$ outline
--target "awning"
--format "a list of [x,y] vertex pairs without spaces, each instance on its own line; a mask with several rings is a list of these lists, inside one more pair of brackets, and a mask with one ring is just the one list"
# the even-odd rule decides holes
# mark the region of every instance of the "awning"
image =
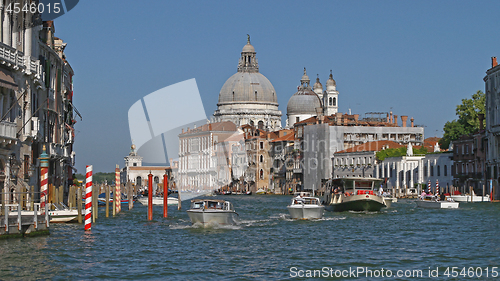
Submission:
[[18,86],[15,82],[12,73],[8,70],[0,67],[0,87],[2,87],[14,90],[18,90]]
[[82,116],[81,115],[77,109],[71,101],[70,102],[70,103],[74,111],[80,118],[82,121]]

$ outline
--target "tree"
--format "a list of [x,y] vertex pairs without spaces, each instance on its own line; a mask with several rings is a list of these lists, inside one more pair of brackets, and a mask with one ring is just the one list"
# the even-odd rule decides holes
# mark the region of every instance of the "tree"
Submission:
[[[480,90],[472,95],[471,99],[462,99],[462,104],[457,105],[456,112],[458,119],[456,120],[446,122],[443,129],[444,132],[443,137],[439,142],[440,147],[444,149],[449,148],[449,144],[453,141],[458,139],[464,135],[470,135],[478,131],[480,127],[478,115],[485,113],[485,94]],[[485,124],[485,120],[483,120],[483,127]]]

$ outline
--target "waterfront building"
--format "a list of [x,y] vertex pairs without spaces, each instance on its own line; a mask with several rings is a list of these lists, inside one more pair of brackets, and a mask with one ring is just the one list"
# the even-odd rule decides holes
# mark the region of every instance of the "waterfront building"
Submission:
[[128,156],[124,157],[125,164],[120,173],[120,182],[123,187],[129,182],[133,185],[135,192],[142,191],[148,188],[148,178],[149,174],[153,174],[153,192],[159,191],[158,186],[159,183],[163,189],[163,182],[164,174],[167,173],[168,183],[168,188],[171,189],[175,187],[174,182],[174,178],[171,166],[143,166],[142,162],[143,158],[137,154],[136,147],[133,143],[130,152]]
[[[332,169],[332,164],[331,160],[335,152],[341,151],[367,142],[376,141],[393,141],[399,144],[405,145],[410,143],[414,146],[421,146],[424,142],[424,127],[414,127],[413,118],[411,120],[411,126],[407,126],[407,116],[401,116],[402,123],[399,127],[397,120],[397,116],[391,113],[367,113],[365,118],[360,119],[358,114],[348,114],[336,113],[335,115],[327,116],[312,117],[301,122],[294,124],[296,135],[300,136],[299,143],[295,144],[299,151],[299,157],[302,168],[297,170],[298,174],[297,177],[302,177],[304,185],[307,189],[319,188],[322,181],[331,177]],[[376,116],[386,115],[385,118]]]
[[278,137],[271,141],[270,157],[272,162],[271,175],[271,188],[275,193],[284,194],[289,194],[290,182],[293,172],[290,168],[293,163],[293,159],[292,155],[294,147],[294,132],[290,129],[285,129],[276,132],[277,136]]
[[486,176],[485,170],[487,141],[485,136],[485,132],[482,127],[482,119],[484,116],[480,115],[480,130],[475,134],[468,136],[464,136],[452,142],[453,152],[454,168],[452,169],[454,186],[458,188],[463,193],[469,192],[469,188],[472,187],[477,195],[483,194],[483,188],[485,188],[485,193],[489,195],[489,189],[487,189],[485,185],[487,184],[485,176]]
[[12,14],[4,7],[11,2],[2,1],[0,12],[0,115],[2,119],[0,123],[0,187],[5,194],[4,200],[16,200],[13,192],[33,191],[36,197],[27,200],[38,200],[40,188],[40,165],[38,160],[44,145],[49,156],[48,184],[64,190],[64,200],[66,200],[69,187],[73,182],[75,155],[73,150],[75,118],[73,114],[80,115],[73,104],[73,90],[72,81],[74,72],[64,53],[67,44],[55,36],[55,27],[53,21],[41,22],[39,14],[26,13]]
[[[500,180],[499,170],[500,166],[500,99],[500,67],[498,64],[496,57],[492,57],[492,61],[491,68],[486,71],[486,76],[484,77],[486,102],[485,110],[486,128],[486,137],[487,141],[486,154],[486,171],[487,189],[494,188],[497,192],[494,193],[498,195],[498,184]],[[495,199],[500,198],[495,195]]]
[[276,91],[270,81],[263,75],[259,71],[259,67],[255,49],[250,42],[250,37],[248,36],[247,44],[243,47],[240,58],[238,63],[237,72],[228,79],[224,84],[221,89],[218,100],[217,109],[214,113],[213,122],[222,122],[229,121],[234,123],[238,127],[248,124],[256,127],[261,130],[272,131],[277,130],[281,128],[281,117],[282,113],[278,109],[278,104]]
[[231,182],[230,173],[228,169],[229,161],[231,154],[227,149],[231,146],[218,146],[218,144],[233,136],[241,133],[235,124],[229,121],[225,121],[206,124],[191,129],[183,130],[179,136],[179,163],[176,181],[178,188],[183,191],[192,190],[196,191],[201,190],[210,191],[219,189]]

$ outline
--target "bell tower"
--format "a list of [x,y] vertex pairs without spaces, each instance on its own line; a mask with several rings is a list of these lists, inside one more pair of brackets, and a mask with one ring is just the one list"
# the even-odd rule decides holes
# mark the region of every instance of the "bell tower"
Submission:
[[338,97],[339,93],[336,89],[336,83],[334,79],[333,78],[332,71],[330,71],[330,74],[328,79],[326,83],[326,90],[323,95],[323,106],[324,114],[325,116],[329,116],[338,112]]

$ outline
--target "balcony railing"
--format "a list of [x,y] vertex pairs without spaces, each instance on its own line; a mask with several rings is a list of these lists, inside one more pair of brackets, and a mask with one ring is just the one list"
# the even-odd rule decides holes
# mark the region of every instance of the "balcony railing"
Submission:
[[4,121],[1,121],[0,124],[0,137],[5,138],[16,139],[16,123]]
[[10,64],[15,70],[20,69],[24,69],[27,74],[34,74],[39,77],[41,72],[40,67],[39,61],[35,59],[28,55],[26,57],[23,52],[19,51],[14,48],[3,43],[0,43],[0,59],[5,63]]

